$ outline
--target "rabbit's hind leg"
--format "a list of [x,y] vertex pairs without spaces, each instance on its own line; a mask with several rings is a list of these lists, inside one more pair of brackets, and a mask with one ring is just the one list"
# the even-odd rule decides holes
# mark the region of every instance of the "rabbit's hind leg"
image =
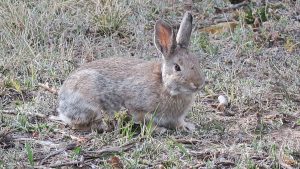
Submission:
[[147,121],[148,120],[144,118],[146,117],[145,116],[143,112],[137,111],[129,111],[131,116],[132,116],[132,120],[133,118],[134,123],[139,124],[143,124],[145,120]]
[[95,121],[100,114],[101,116],[101,112],[99,112],[99,107],[94,103],[87,102],[84,98],[78,96],[73,94],[74,95],[70,95],[70,97],[64,97],[67,99],[61,98],[57,110],[58,111],[60,120],[61,120],[72,127],[74,129],[84,129],[89,128],[93,121]]
[[94,121],[95,113],[89,113],[86,112],[82,113],[60,113],[59,116],[60,120],[64,121],[66,124],[70,125],[72,129],[79,130],[90,130],[90,128]]

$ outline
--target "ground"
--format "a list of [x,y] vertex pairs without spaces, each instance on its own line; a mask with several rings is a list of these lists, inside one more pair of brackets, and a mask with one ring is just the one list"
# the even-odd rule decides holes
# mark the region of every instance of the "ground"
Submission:
[[[111,0],[89,0],[85,1],[69,0],[50,1],[46,0],[36,1],[32,0],[24,1],[2,0],[0,4],[0,119],[0,168],[45,168],[49,167],[90,168],[249,168],[300,168],[300,162],[300,77],[300,4],[299,0],[273,1],[256,1],[232,11],[230,1],[212,0],[195,0],[192,6],[186,1],[167,0],[163,1],[135,0],[131,1]],[[58,89],[71,71],[83,64],[100,58],[117,56],[143,58],[147,60],[161,57],[153,45],[153,27],[156,20],[164,19],[177,28],[185,9],[193,11],[194,25],[190,49],[199,57],[206,79],[206,84],[203,90],[197,94],[196,101],[186,120],[196,123],[197,127],[195,132],[171,131],[161,134],[152,134],[151,125],[144,126],[137,133],[131,122],[120,125],[118,130],[103,133],[75,131],[66,126],[48,117],[56,115],[57,95],[38,84],[47,85],[54,89]],[[230,104],[220,113],[216,108],[219,94],[228,97]]]

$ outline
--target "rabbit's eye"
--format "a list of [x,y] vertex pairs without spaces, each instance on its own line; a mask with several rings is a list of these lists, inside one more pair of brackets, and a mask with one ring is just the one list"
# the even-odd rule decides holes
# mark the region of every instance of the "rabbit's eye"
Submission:
[[181,69],[179,65],[177,64],[175,64],[175,70],[177,71],[181,71]]

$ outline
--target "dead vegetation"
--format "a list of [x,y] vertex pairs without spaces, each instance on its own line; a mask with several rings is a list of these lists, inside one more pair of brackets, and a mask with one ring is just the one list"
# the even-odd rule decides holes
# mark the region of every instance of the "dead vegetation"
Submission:
[[[145,1],[95,0],[79,1],[75,0],[61,1],[20,1],[2,0],[0,4],[0,157],[0,168],[58,168],[62,167],[103,168],[300,168],[300,95],[299,90],[300,54],[300,1],[244,1],[240,2],[195,0],[192,5],[187,1]],[[69,73],[83,63],[104,57],[119,55],[126,57],[140,57],[146,59],[159,58],[152,41],[153,25],[157,19],[163,18],[177,27],[184,10],[192,10],[194,17],[194,27],[191,48],[199,55],[207,80],[206,86],[198,96],[188,119],[199,125],[195,133],[171,131],[161,135],[153,135],[150,124],[140,128],[135,126],[130,122],[120,125],[118,130],[105,133],[71,131],[67,126],[50,119],[50,115],[55,115],[56,97],[55,93]],[[218,98],[222,94],[229,100],[228,104],[220,106]]]

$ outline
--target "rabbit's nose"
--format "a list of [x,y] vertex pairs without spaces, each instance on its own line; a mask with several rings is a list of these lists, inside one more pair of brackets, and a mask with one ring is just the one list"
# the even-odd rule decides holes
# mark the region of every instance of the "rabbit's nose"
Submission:
[[198,87],[198,89],[201,89],[205,84],[205,78],[202,74],[199,78],[199,80],[198,78],[196,83]]
[[191,82],[190,84],[191,88],[195,90],[198,89],[199,89],[200,85],[199,83],[195,83]]
[[191,82],[190,84],[191,88],[196,89],[194,90],[198,89],[201,89],[204,85],[205,83],[203,79],[200,80],[196,82]]
[[192,89],[197,89],[198,87],[194,84],[196,83],[191,82],[190,85]]

